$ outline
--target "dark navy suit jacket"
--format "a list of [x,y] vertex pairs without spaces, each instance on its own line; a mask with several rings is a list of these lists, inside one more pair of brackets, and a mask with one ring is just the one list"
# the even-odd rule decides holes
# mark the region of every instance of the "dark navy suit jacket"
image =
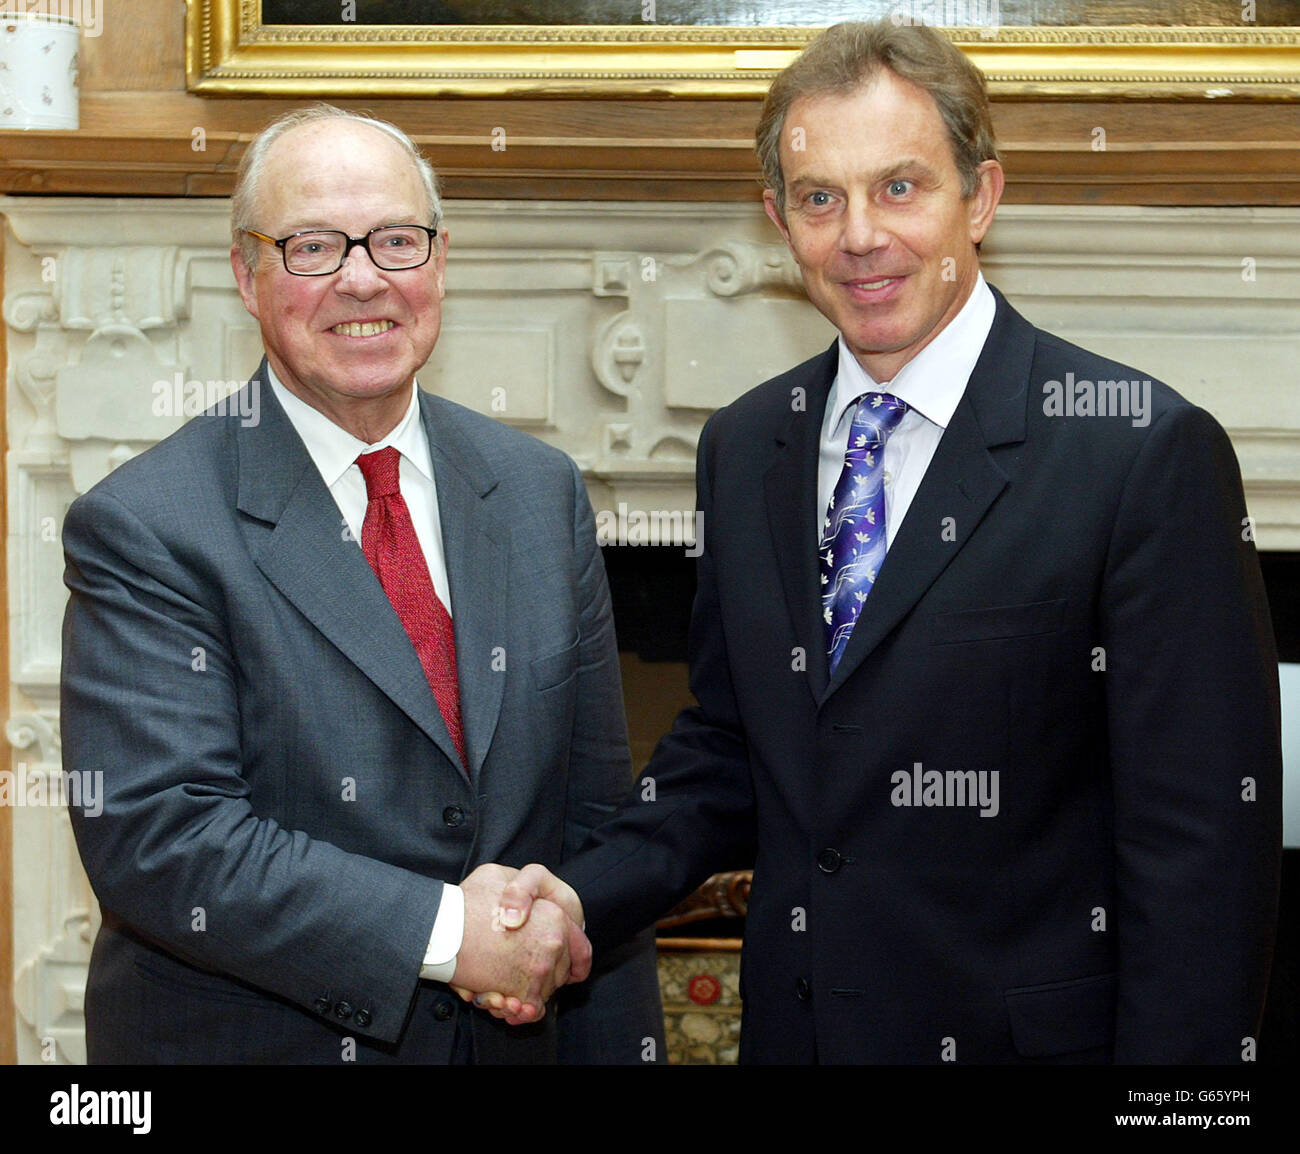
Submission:
[[[1235,455],[1217,422],[1157,381],[1150,386],[1149,424],[1124,416],[1050,416],[1048,382],[1146,379],[1030,326],[999,294],[993,329],[833,676],[827,676],[816,551],[818,442],[826,398],[837,368],[835,347],[747,394],[711,418],[700,443],[697,476],[705,539],[692,624],[691,681],[698,705],[683,712],[645,771],[653,779],[562,873],[579,891],[597,950],[643,924],[713,870],[755,864],[743,955],[741,1060],[905,1063],[1059,1061],[1239,1063],[1250,1051],[1264,996],[1276,916],[1281,786],[1277,669],[1270,621]],[[969,789],[998,780],[997,815],[964,804],[903,806],[897,783],[934,770]]]

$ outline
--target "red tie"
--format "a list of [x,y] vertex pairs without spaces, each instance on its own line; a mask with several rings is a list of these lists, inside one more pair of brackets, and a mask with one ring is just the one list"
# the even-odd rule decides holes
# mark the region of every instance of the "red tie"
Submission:
[[362,529],[362,552],[382,585],[416,651],[463,767],[468,765],[460,713],[454,631],[450,615],[437,595],[406,504],[399,489],[400,453],[390,447],[359,456],[357,462],[366,481],[368,504]]

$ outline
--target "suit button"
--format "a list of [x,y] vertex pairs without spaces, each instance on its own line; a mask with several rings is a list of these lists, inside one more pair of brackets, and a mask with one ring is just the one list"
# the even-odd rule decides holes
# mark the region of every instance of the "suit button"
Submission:
[[465,820],[465,815],[463,810],[460,806],[452,805],[444,808],[442,816],[445,825],[449,827],[455,828],[464,824]]
[[435,1019],[439,1021],[447,1021],[454,1015],[454,1006],[448,999],[439,999],[432,1008],[432,1013]]
[[314,1008],[321,1014],[328,1014],[332,1008],[332,1002],[329,996],[321,996],[316,999],[313,1004]]
[[812,986],[810,981],[805,977],[799,977],[796,982],[796,997],[801,1001],[809,1001],[812,997]]
[[341,1001],[334,1006],[334,1013],[337,1018],[341,1020],[347,1020],[352,1016],[353,1008],[349,1002],[345,1001]]
[[826,848],[819,852],[817,859],[818,868],[824,873],[832,874],[838,871],[842,863],[841,855],[832,848]]
[[356,1011],[354,1019],[357,1026],[365,1028],[372,1023],[372,1016],[370,1012],[364,1008]]

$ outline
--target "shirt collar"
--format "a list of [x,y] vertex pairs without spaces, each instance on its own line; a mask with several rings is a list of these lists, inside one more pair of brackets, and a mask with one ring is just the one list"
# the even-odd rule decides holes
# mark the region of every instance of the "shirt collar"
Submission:
[[933,423],[945,430],[961,398],[991,329],[996,309],[995,300],[981,273],[977,273],[976,284],[959,312],[930,343],[900,369],[891,382],[877,383],[861,365],[840,335],[838,369],[832,400],[835,417],[832,428],[837,427],[863,393],[886,391],[898,397]]
[[387,436],[373,445],[360,440],[288,390],[278,378],[268,362],[267,375],[273,392],[308,451],[328,488],[332,488],[361,454],[387,447],[394,447],[429,480],[433,480],[428,443],[423,421],[419,418],[418,387],[413,381],[410,403],[403,418]]

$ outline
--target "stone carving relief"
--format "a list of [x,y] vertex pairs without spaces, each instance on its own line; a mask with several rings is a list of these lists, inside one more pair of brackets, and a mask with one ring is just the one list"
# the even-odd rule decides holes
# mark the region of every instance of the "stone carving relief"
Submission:
[[[17,930],[35,943],[34,951],[15,952],[14,999],[26,1044],[19,1060],[85,1062],[83,1003],[87,968],[100,911],[81,867],[64,802],[71,792],[61,772],[58,735],[49,718],[37,712],[11,716],[3,729],[16,754],[7,784],[7,803],[14,807],[14,863],[39,863],[45,879],[44,902],[30,908],[28,923]],[[82,800],[79,785],[76,800]]]

